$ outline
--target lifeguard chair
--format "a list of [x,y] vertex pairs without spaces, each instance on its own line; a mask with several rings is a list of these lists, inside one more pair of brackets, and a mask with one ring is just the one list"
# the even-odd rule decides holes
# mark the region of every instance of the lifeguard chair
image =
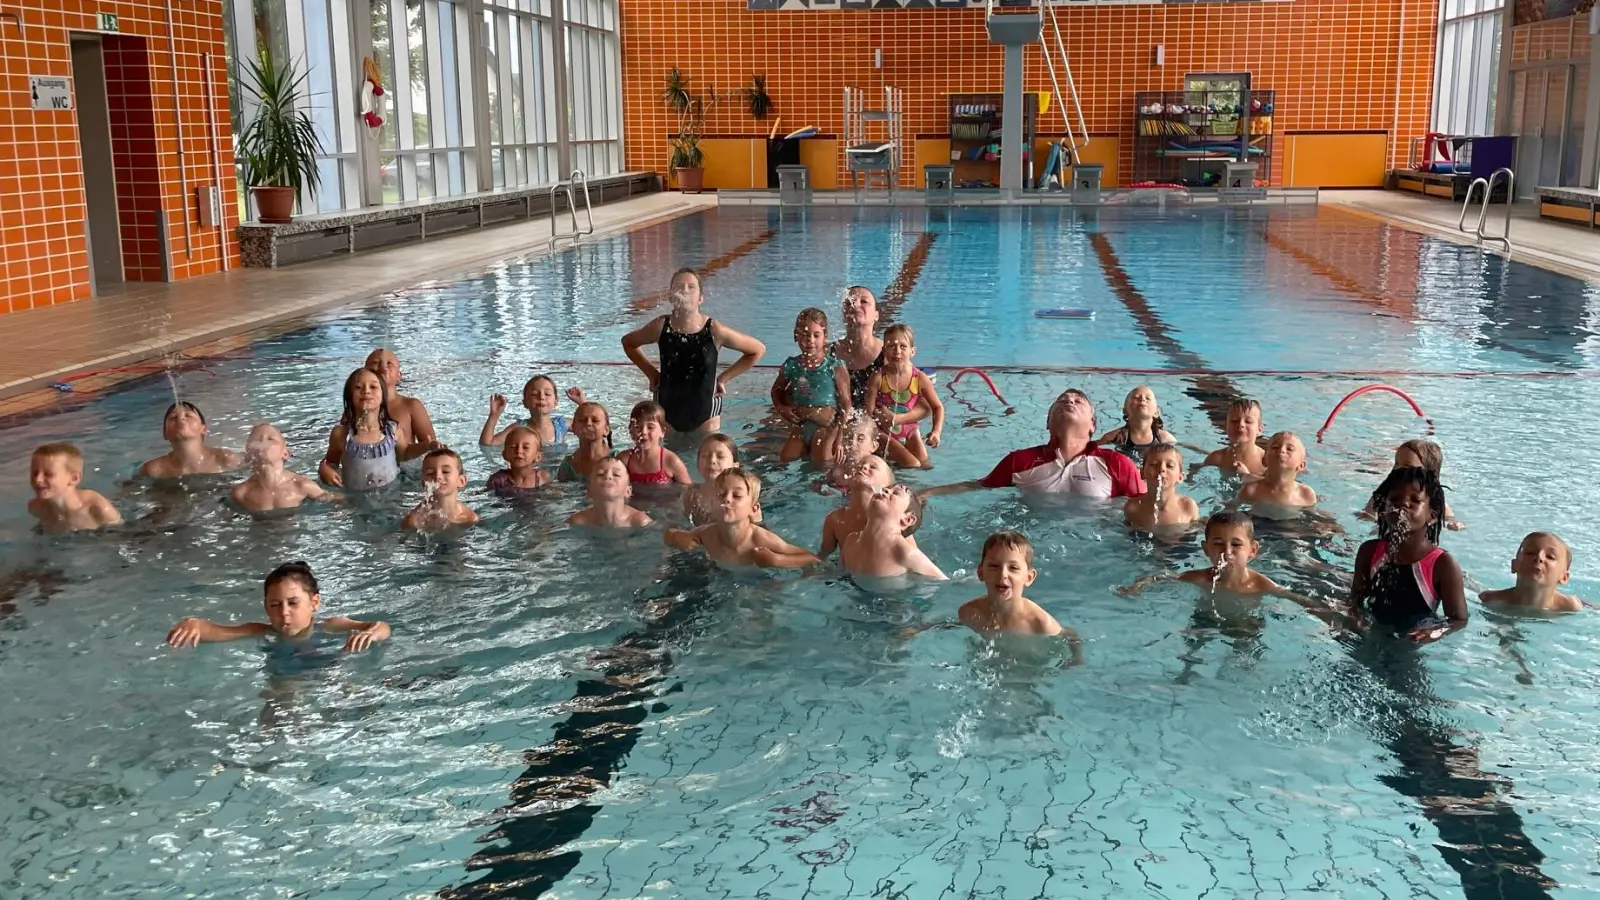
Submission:
[[903,135],[903,91],[892,86],[883,87],[883,107],[867,108],[867,94],[865,90],[846,86],[844,90],[845,114],[844,150],[846,157],[846,168],[850,175],[856,202],[861,202],[863,185],[871,190],[875,176],[881,176],[889,201],[893,202],[898,179]]

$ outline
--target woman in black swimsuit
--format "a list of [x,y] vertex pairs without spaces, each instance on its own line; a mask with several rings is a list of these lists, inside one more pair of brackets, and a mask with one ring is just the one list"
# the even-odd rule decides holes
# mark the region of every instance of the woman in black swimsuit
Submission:
[[845,365],[849,374],[853,409],[866,409],[867,393],[873,377],[883,366],[883,341],[873,333],[878,319],[877,300],[870,290],[861,286],[853,286],[847,290],[843,303],[843,316],[847,330],[847,335],[832,346],[833,355]]
[[[698,275],[687,267],[675,273],[668,287],[673,311],[622,337],[622,346],[629,359],[645,374],[655,399],[665,409],[667,424],[673,431],[683,433],[719,430],[722,398],[727,382],[753,367],[765,352],[765,344],[704,315],[700,308],[703,299]],[[719,350],[725,346],[740,353],[742,357],[721,373],[717,372]],[[647,344],[659,345],[659,366],[653,365],[640,349]]]

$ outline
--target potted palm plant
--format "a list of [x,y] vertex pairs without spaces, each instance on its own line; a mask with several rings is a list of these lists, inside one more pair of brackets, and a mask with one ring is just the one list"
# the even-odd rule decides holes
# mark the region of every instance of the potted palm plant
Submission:
[[693,93],[689,87],[689,80],[675,65],[666,76],[661,95],[663,104],[678,116],[678,131],[670,140],[671,148],[669,166],[681,191],[700,191],[703,187],[703,152],[699,147],[706,112],[716,101],[715,91],[710,91],[703,95]]
[[281,224],[292,221],[296,199],[305,188],[315,191],[321,184],[316,158],[322,153],[322,144],[308,113],[297,105],[306,81],[306,73],[297,73],[291,64],[279,65],[265,52],[256,60],[245,60],[243,86],[255,104],[254,115],[238,138],[237,152],[244,162],[246,182],[256,199],[259,220],[264,223]]

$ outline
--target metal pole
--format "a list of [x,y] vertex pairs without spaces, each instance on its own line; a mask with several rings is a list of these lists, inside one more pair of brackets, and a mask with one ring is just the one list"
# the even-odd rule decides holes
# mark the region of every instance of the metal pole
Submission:
[[[180,204],[183,214],[184,249],[186,260],[191,258],[188,186],[185,154],[181,118],[182,112],[179,99],[178,86],[178,68],[176,62],[177,51],[176,47],[172,0],[165,3],[169,48],[169,63],[171,82],[171,92],[177,141],[177,156],[180,173]],[[163,218],[165,213],[163,203]]]
[[1023,132],[1024,118],[1023,63],[1024,44],[1005,44],[1004,49],[1000,188],[1004,197],[1006,192],[1020,189],[1022,185]]
[[201,55],[204,74],[204,84],[207,100],[207,107],[210,118],[211,150],[213,161],[218,210],[216,229],[219,242],[219,255],[222,272],[229,272],[230,266],[226,230],[226,201],[220,195],[221,188],[224,183],[224,174],[221,161],[218,131],[218,111],[216,106],[214,85],[212,70],[212,55],[208,52]]

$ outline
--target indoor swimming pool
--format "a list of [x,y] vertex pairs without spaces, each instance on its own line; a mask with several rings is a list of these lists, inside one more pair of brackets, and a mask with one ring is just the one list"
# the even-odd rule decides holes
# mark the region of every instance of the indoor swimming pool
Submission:
[[[888,897],[1578,897],[1600,892],[1600,738],[1595,669],[1600,630],[1592,611],[1543,620],[1486,612],[1473,587],[1507,587],[1516,544],[1530,530],[1553,529],[1574,547],[1572,592],[1599,601],[1592,508],[1600,291],[1587,283],[1333,209],[721,209],[678,218],[545,257],[506,260],[464,280],[425,284],[52,414],[0,428],[0,664],[8,758],[0,768],[0,897]],[[801,307],[823,307],[836,334],[842,290],[859,283],[878,293],[882,324],[908,322],[950,414],[933,470],[902,475],[917,487],[980,477],[1007,451],[1044,441],[1046,409],[1064,387],[1085,390],[1109,431],[1130,388],[1150,384],[1181,443],[1217,448],[1229,399],[1258,398],[1267,433],[1292,429],[1306,441],[1321,515],[1261,526],[1261,571],[1315,599],[1343,596],[1356,549],[1373,528],[1356,517],[1399,444],[1428,428],[1394,395],[1364,395],[1315,438],[1339,398],[1367,383],[1405,390],[1431,417],[1460,530],[1441,540],[1468,573],[1470,627],[1421,650],[1341,640],[1291,602],[1267,602],[1251,635],[1205,627],[1199,595],[1173,585],[1131,599],[1114,591],[1142,575],[1205,565],[1196,540],[1162,545],[1126,531],[1119,510],[1033,507],[1011,490],[935,498],[918,541],[953,581],[892,594],[858,589],[831,564],[804,574],[731,574],[662,546],[659,529],[619,537],[575,532],[560,524],[582,499],[572,485],[511,506],[482,489],[500,454],[474,446],[494,391],[516,398],[526,377],[542,371],[606,404],[622,443],[628,408],[646,394],[618,339],[648,319],[678,266],[703,270],[706,313],[767,343],[763,366],[732,383],[723,422],[762,481],[765,525],[813,549],[835,498],[811,489],[815,473],[778,464],[767,393]],[[416,476],[380,496],[256,522],[225,507],[225,477],[170,487],[126,483],[142,461],[165,452],[160,417],[176,392],[206,411],[214,443],[237,448],[257,420],[282,427],[297,471],[313,475],[339,413],[342,381],[378,345],[399,353],[406,393],[425,399],[442,440],[462,451],[482,525],[448,539],[400,533],[396,524],[420,493]],[[1028,595],[1084,637],[1082,666],[997,652],[961,629],[906,633],[984,593],[974,574],[984,537],[1006,527],[1031,536],[1041,576]],[[393,639],[359,656],[244,641],[172,651],[162,641],[179,618],[259,619],[262,575],[288,559],[307,559],[323,582],[324,613],[389,621]],[[37,537],[27,516],[29,449],[55,439],[77,441],[89,461],[85,484],[114,497],[129,525],[105,534]],[[1205,514],[1221,507],[1234,489],[1210,471],[1189,488]],[[1092,320],[1036,319],[1048,306],[1092,309]],[[1004,401],[972,377],[948,383],[959,367],[986,369]],[[660,519],[672,519],[673,501],[645,501]]]

